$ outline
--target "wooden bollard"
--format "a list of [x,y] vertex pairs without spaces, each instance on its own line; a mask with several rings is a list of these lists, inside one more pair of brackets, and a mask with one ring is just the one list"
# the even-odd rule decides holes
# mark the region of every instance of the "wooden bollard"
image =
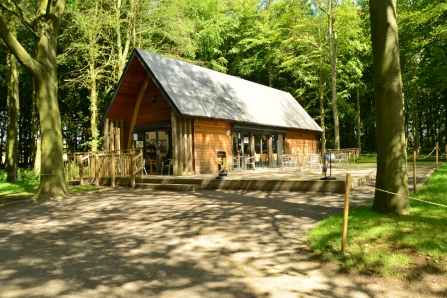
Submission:
[[80,185],[83,185],[84,167],[83,164],[83,158],[82,160],[83,156],[81,155],[78,156],[78,161],[79,173]]
[[417,177],[416,168],[416,151],[413,151],[413,182],[414,190],[414,194],[416,194]]
[[346,174],[345,189],[344,213],[343,218],[343,229],[342,234],[341,253],[345,253],[347,234],[348,222],[349,206],[349,202],[351,183],[351,174]]
[[100,171],[99,157],[97,153],[95,155],[95,186],[98,187],[99,187],[99,179],[100,173],[99,169]]

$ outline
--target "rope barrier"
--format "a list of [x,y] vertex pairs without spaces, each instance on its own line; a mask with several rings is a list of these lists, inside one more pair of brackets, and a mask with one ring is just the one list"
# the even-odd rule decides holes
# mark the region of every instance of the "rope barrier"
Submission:
[[430,156],[436,149],[436,147],[431,151],[433,152],[430,152],[427,156],[422,158],[423,159],[424,159]]
[[398,194],[387,191],[377,188],[374,187],[374,189],[380,191],[390,194],[399,196],[410,199],[411,200],[415,200],[421,202],[430,204],[442,207],[447,208],[447,205],[440,204],[432,202],[422,200],[410,197],[403,195]]
[[61,172],[61,173],[46,174],[40,174],[40,176],[47,176],[48,174],[48,176],[52,175],[56,175],[65,174],[65,172]]

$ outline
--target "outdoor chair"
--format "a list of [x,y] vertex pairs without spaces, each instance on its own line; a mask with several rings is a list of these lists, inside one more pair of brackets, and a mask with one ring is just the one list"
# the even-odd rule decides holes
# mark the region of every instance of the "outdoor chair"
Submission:
[[288,169],[292,169],[292,171],[295,164],[295,162],[292,156],[288,154],[284,154],[286,155],[281,155],[280,166],[280,172],[281,172],[285,169],[286,173],[288,170]]
[[170,175],[170,170],[173,164],[173,159],[167,159],[163,161],[162,160],[161,175],[163,175],[163,172],[166,168],[168,171],[167,175]]
[[344,163],[346,163],[347,166],[349,166],[348,159],[348,154],[346,153],[340,153],[336,159],[336,163],[339,163],[341,165]]
[[309,170],[317,169],[321,171],[322,169],[320,160],[320,156],[317,154],[311,154],[309,155],[308,155],[306,160],[305,163],[306,164],[309,166]]
[[227,172],[234,171],[234,166],[238,164],[238,159],[230,155],[226,157],[226,163],[227,171],[229,171]]
[[148,168],[150,173],[155,172],[156,172],[156,161],[155,159],[151,159],[149,156],[146,160],[146,165]]
[[247,170],[247,166],[248,164],[252,165],[252,169],[254,170],[257,168],[255,167],[256,159],[257,155],[255,151],[254,153],[254,156],[248,157],[245,158],[245,171]]

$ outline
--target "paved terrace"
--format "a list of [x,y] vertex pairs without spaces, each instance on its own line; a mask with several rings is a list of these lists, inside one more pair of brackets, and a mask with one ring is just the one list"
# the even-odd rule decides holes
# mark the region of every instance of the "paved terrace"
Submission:
[[[216,179],[219,173],[209,174],[201,174],[186,176],[158,175],[145,175],[141,178],[136,178],[136,187],[141,188],[163,190],[174,190],[189,191],[219,189],[235,190],[280,191],[319,191],[323,192],[328,191],[338,193],[344,193],[345,189],[345,182],[347,174],[351,174],[351,188],[354,189],[368,181],[376,179],[376,167],[366,167],[351,166],[347,167],[339,167],[332,168],[331,172],[327,172],[326,176],[330,175],[336,180],[320,180],[325,176],[318,170],[311,171],[310,169],[292,171],[292,170],[280,172],[279,168],[257,168],[256,170],[236,171],[229,172],[227,179]],[[417,167],[417,184],[423,184],[429,175],[431,175],[430,169],[433,169],[434,165],[423,165]],[[116,178],[116,186],[130,186],[130,178]],[[408,176],[409,178],[409,189],[412,190],[413,186],[413,176],[412,169],[409,168]],[[100,178],[100,185],[110,185],[110,178]],[[79,184],[79,180],[75,181],[69,181],[70,185]],[[85,183],[93,183],[94,179],[85,179]]]

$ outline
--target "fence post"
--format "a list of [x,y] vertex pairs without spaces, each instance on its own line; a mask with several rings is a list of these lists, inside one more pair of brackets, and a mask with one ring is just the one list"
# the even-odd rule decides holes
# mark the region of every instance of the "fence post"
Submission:
[[134,175],[135,166],[134,153],[133,153],[129,156],[131,156],[131,161],[130,163],[131,167],[130,171],[131,181],[131,188],[135,188],[135,173]]
[[99,187],[100,170],[99,157],[97,151],[95,154],[95,186],[98,187]]
[[79,173],[80,185],[83,185],[84,167],[83,164],[83,159],[82,161],[83,156],[81,155],[78,156],[78,161]]
[[351,183],[351,174],[346,174],[345,189],[344,213],[343,218],[343,227],[342,236],[341,253],[345,253],[346,242],[347,234],[348,222],[349,206],[349,202]]
[[414,190],[414,194],[416,194],[417,175],[416,170],[416,151],[413,151],[413,182]]
[[[143,153],[143,149],[140,149],[141,159],[140,159],[138,164],[140,164],[141,161],[141,165],[144,165],[145,161],[144,160]],[[144,169],[143,169],[141,170],[140,171],[140,175],[139,175],[142,180],[144,176]]]
[[438,142],[436,142],[436,171],[438,168],[438,151],[439,145],[438,147]]
[[71,157],[69,156],[67,156],[67,167],[68,165],[67,174],[67,181],[71,180],[72,176],[71,169]]
[[110,169],[111,173],[110,171],[111,181],[111,187],[114,188],[115,186],[115,165],[114,167],[115,163],[115,155],[112,151],[111,156],[111,164],[110,168],[112,169]]

